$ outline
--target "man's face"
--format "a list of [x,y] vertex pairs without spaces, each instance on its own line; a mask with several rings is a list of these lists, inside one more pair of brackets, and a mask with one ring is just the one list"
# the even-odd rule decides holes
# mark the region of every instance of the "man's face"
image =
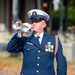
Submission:
[[39,33],[43,32],[43,31],[46,26],[46,22],[43,20],[39,22],[34,21],[33,23],[32,21],[32,27],[34,32]]

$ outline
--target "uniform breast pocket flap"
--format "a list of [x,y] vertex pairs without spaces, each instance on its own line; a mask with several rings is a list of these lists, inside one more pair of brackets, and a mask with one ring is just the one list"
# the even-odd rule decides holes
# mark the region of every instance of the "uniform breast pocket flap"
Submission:
[[24,45],[24,49],[29,51],[34,49],[34,45],[29,44],[25,44],[27,45]]

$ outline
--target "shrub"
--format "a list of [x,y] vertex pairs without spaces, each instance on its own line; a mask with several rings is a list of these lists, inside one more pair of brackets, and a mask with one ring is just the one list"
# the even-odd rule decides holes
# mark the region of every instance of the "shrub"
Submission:
[[[59,26],[60,16],[60,10],[56,10],[52,12],[52,30],[55,31],[59,30]],[[67,19],[68,17],[67,23],[68,21],[67,25],[68,24],[67,26],[71,26],[75,25],[75,9],[70,7],[68,9],[68,16]],[[63,31],[65,28],[65,11],[63,7]]]

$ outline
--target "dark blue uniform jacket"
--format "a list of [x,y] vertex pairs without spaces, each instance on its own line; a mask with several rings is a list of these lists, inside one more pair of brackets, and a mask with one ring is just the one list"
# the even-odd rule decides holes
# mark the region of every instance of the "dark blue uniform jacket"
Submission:
[[[21,52],[23,53],[23,62],[22,69],[20,75],[55,75],[54,66],[54,58],[55,42],[55,36],[50,35],[46,33],[44,33],[43,39],[41,45],[40,45],[36,39],[32,33],[32,35],[28,37],[24,37],[18,38],[16,33],[11,40],[9,42],[7,46],[7,50],[12,53],[16,53]],[[59,38],[58,40],[58,51],[56,55],[57,67],[56,66],[57,70],[56,71],[57,75],[66,75],[67,71],[67,66],[66,59],[63,55],[62,45],[61,44]],[[52,44],[50,44],[52,49],[51,49],[52,51],[51,52],[47,51],[46,50],[48,45],[48,41],[50,43]]]

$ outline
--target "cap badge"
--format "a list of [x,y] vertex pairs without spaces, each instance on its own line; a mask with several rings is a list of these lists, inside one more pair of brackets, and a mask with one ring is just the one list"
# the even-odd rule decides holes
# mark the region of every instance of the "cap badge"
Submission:
[[36,16],[34,15],[37,15],[37,13],[38,12],[34,11],[33,10],[32,15]]

